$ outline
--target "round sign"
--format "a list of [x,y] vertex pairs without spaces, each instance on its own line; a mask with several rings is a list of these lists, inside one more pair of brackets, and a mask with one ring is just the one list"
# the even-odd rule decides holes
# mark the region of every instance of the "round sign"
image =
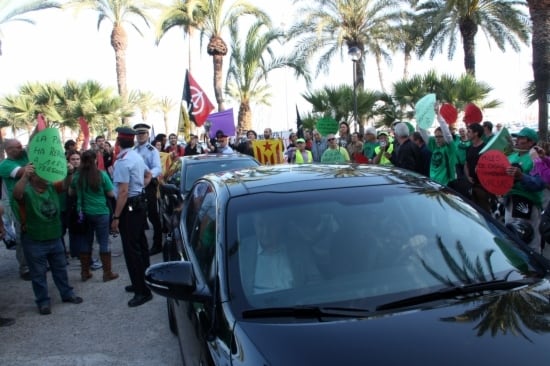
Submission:
[[45,128],[36,134],[29,143],[29,161],[33,163],[35,169],[35,173],[40,177],[48,181],[53,182],[61,180],[65,178],[67,174],[67,164],[62,143],[58,129],[54,128]]
[[476,172],[481,184],[487,191],[496,195],[504,195],[510,191],[514,183],[514,177],[506,173],[506,169],[510,167],[510,163],[504,153],[498,150],[491,150],[482,154],[480,157],[476,167]]
[[435,110],[434,110],[436,99],[436,95],[432,93],[426,95],[419,100],[415,106],[415,116],[417,124],[423,129],[427,129],[431,127],[433,123],[435,116]]
[[452,104],[448,103],[444,103],[441,107],[440,109],[440,113],[444,120],[450,125],[454,124],[457,120],[458,116],[458,112],[457,110]]
[[339,126],[337,121],[333,118],[329,117],[323,117],[317,121],[316,128],[322,136],[325,136],[329,134],[335,134],[338,130]]

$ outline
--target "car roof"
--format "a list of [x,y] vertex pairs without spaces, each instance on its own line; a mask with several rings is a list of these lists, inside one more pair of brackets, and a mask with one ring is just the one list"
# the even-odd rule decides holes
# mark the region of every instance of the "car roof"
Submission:
[[289,192],[324,189],[342,187],[370,186],[400,184],[415,180],[429,181],[427,177],[410,171],[393,167],[387,167],[375,165],[343,164],[335,165],[312,164],[294,165],[283,164],[285,165],[263,166],[224,172],[209,174],[203,177],[218,186],[225,186],[230,196],[236,196],[267,191],[276,192]]

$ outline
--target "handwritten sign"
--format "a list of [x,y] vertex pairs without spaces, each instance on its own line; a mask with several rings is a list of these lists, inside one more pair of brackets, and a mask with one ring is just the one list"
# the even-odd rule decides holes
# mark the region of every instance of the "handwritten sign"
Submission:
[[424,129],[430,128],[433,123],[435,116],[435,110],[434,110],[436,99],[436,94],[430,93],[421,98],[415,105],[415,115],[416,121],[419,126]]
[[52,128],[45,128],[35,135],[29,143],[29,159],[33,164],[35,169],[35,173],[40,177],[48,181],[53,182],[61,180],[65,178],[67,174],[67,163],[64,152],[58,129]]
[[506,156],[502,151],[496,150],[490,150],[481,155],[477,164],[476,170],[480,183],[487,191],[496,195],[504,195],[510,191],[514,183],[514,177],[507,174],[506,171],[510,164]]
[[333,118],[329,117],[324,117],[320,119],[319,119],[316,124],[316,128],[322,136],[325,136],[329,134],[335,134],[338,130],[339,126],[337,121]]

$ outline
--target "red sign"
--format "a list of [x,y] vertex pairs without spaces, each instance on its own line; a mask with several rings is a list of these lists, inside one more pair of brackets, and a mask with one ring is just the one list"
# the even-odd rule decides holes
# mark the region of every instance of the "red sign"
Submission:
[[514,183],[514,177],[506,173],[506,169],[510,167],[510,163],[504,153],[498,150],[490,150],[481,155],[477,164],[476,171],[478,177],[481,184],[487,191],[496,195],[504,195],[510,191]]

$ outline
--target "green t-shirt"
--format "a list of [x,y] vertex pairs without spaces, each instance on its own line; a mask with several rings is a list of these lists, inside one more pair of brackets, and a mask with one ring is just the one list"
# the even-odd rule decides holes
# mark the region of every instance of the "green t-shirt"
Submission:
[[457,161],[455,144],[453,142],[439,146],[437,144],[434,136],[430,136],[428,144],[429,149],[432,151],[432,155],[430,163],[430,178],[443,185],[447,185],[451,181],[456,180],[456,165]]
[[104,171],[100,171],[101,175],[101,183],[97,192],[93,190],[85,184],[82,193],[80,187],[77,183],[79,179],[79,173],[76,173],[73,178],[71,184],[71,188],[77,196],[77,204],[80,203],[80,205],[85,214],[92,215],[110,214],[108,205],[107,207],[106,193],[114,190],[114,187],[109,177]]
[[[525,190],[520,182],[516,181],[508,195],[518,195],[524,197],[528,199],[540,208],[542,204],[542,192],[533,192]],[[508,156],[509,164],[519,164],[521,167],[524,174],[529,174],[534,166],[533,162],[529,154],[525,153],[521,155],[516,151]]]
[[50,182],[43,193],[38,193],[28,183],[25,188],[23,199],[15,204],[18,205],[24,205],[25,217],[25,227],[24,231],[32,240],[39,241],[53,240],[61,237],[62,233],[61,229],[60,208],[58,193],[56,189]]
[[29,163],[28,157],[25,151],[20,159],[13,160],[8,158],[4,160],[0,163],[0,176],[2,179],[2,200],[9,200],[10,206],[16,217],[19,221],[18,207],[15,203],[13,196],[13,191],[14,187],[18,180],[18,178],[11,177],[11,173],[17,168],[25,166]]
[[455,136],[454,142],[456,149],[457,163],[460,164],[465,164],[466,158],[466,152],[468,148],[471,144],[471,141],[469,140],[464,141],[460,139],[459,135]]
[[380,145],[378,145],[378,142],[364,142],[363,145],[363,155],[369,159],[371,160],[375,157],[376,153],[375,152],[375,148]]
[[343,163],[349,160],[349,155],[346,149],[341,147],[338,147],[338,149],[332,149],[328,148],[323,154],[321,158],[321,163]]

